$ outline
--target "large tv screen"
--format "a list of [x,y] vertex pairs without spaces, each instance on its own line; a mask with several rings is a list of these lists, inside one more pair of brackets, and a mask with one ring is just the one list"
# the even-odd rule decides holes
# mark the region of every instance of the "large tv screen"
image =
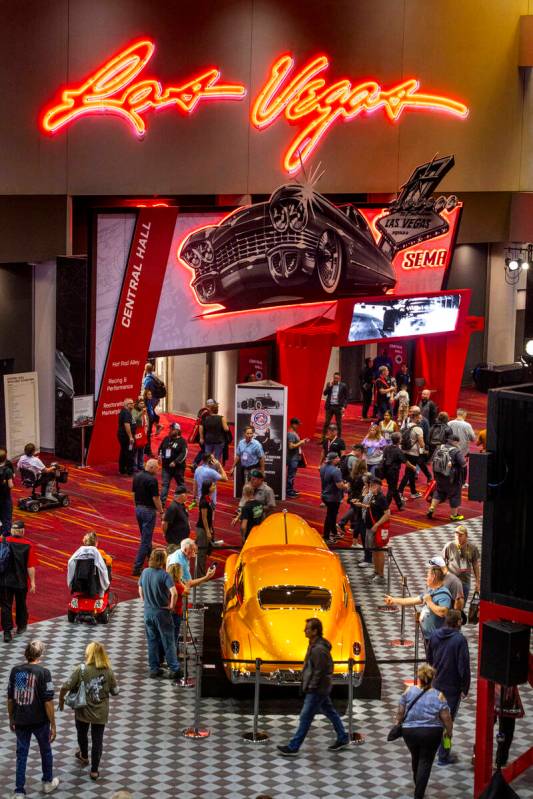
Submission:
[[389,338],[401,338],[454,331],[456,327],[461,297],[457,294],[444,294],[436,296],[426,296],[355,303],[348,336],[349,343],[356,343]]

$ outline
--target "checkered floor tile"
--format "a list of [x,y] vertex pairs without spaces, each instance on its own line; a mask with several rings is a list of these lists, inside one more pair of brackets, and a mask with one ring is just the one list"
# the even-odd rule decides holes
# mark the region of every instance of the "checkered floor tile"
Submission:
[[[383,700],[355,702],[355,728],[367,737],[364,745],[333,754],[325,748],[334,739],[328,721],[317,717],[297,759],[287,760],[277,755],[275,745],[287,741],[295,728],[296,717],[279,715],[260,718],[260,728],[271,736],[264,745],[244,742],[241,734],[251,730],[252,719],[229,709],[229,703],[219,699],[202,699],[200,725],[211,729],[211,737],[200,741],[183,738],[182,730],[194,722],[194,689],[178,688],[163,680],[155,683],[147,678],[146,647],[139,600],[121,603],[108,627],[72,626],[63,617],[32,625],[27,635],[47,642],[46,660],[57,686],[81,660],[88,641],[100,639],[108,649],[120,683],[121,695],[113,701],[99,783],[93,784],[74,759],[76,744],[72,712],[58,713],[58,738],[54,746],[56,772],[62,781],[57,796],[80,799],[108,799],[116,789],[129,787],[136,799],[200,799],[252,799],[262,792],[276,799],[401,799],[412,795],[408,753],[402,742],[389,743],[385,740],[405,678],[412,677],[413,666],[382,665]],[[413,657],[413,649],[394,649],[389,643],[400,636],[400,615],[379,612],[384,591],[371,583],[366,571],[356,567],[357,552],[341,552],[357,601],[361,605],[377,658]],[[472,796],[473,771],[470,762],[474,728],[475,684],[469,699],[462,704],[454,731],[454,748],[460,759],[457,765],[443,769],[434,767],[427,795],[432,799]],[[453,524],[393,539],[393,553],[412,593],[422,591],[426,563],[453,535]],[[14,777],[15,740],[4,718],[0,731],[0,797],[9,796]],[[527,717],[518,722],[512,752],[523,751],[533,738],[533,692],[525,686],[522,692]],[[24,640],[17,640],[9,645],[1,645],[0,683],[5,686],[10,668],[22,659]],[[39,759],[33,745],[29,760],[27,789],[30,797],[38,793],[40,776]],[[533,777],[526,774],[513,785],[522,799],[533,799]],[[220,601],[221,584],[203,586],[197,599],[207,602]],[[192,634],[201,641],[202,612],[191,614]],[[471,540],[480,543],[481,519],[468,521]],[[466,627],[473,665],[477,656],[476,632]],[[406,615],[405,637],[413,639],[415,618],[410,610]],[[395,569],[392,573],[392,593],[400,589]]]

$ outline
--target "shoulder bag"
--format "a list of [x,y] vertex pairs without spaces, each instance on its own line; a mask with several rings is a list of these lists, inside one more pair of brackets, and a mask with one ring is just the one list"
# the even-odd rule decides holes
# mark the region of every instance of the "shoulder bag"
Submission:
[[69,706],[71,709],[76,710],[81,709],[87,706],[87,701],[85,683],[83,677],[85,666],[84,664],[80,664],[80,680],[77,689],[69,691],[65,698],[65,704]]
[[470,602],[468,613],[468,623],[473,624],[479,624],[479,611],[480,601],[479,592],[475,591]]
[[387,741],[394,741],[403,736],[403,724],[407,719],[409,713],[416,703],[427,690],[428,689],[423,689],[419,695],[414,699],[408,707],[406,711],[402,722],[398,724],[393,725],[389,732],[387,736]]

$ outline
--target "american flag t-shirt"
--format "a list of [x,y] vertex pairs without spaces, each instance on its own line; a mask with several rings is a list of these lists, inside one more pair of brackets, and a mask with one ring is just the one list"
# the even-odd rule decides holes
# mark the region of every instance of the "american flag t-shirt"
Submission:
[[36,677],[34,673],[24,670],[22,670],[15,673],[14,698],[15,702],[20,706],[24,706],[31,705],[35,699]]

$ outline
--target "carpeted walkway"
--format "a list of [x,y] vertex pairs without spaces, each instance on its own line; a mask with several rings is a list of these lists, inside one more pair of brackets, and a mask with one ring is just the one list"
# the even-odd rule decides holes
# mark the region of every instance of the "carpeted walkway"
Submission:
[[[65,487],[71,498],[71,507],[34,514],[15,512],[15,518],[25,518],[27,537],[37,545],[41,564],[37,571],[37,593],[29,598],[31,621],[48,619],[66,612],[68,593],[66,582],[66,563],[86,532],[92,530],[97,531],[101,545],[113,558],[113,586],[122,601],[136,596],[136,579],[131,576],[131,568],[138,541],[138,536],[131,493],[131,478],[120,477],[114,464],[98,469],[79,469],[69,463],[69,481]],[[296,482],[300,496],[295,500],[288,500],[282,504],[292,512],[299,513],[309,522],[321,530],[324,512],[320,505],[320,484],[318,470],[320,451],[319,441],[321,426],[319,422],[312,442],[305,448],[309,467],[299,471]],[[426,518],[427,503],[421,499],[408,502],[403,513],[393,512],[392,535],[414,534],[429,527],[448,522],[449,508],[442,505],[431,523]],[[216,534],[230,546],[238,547],[241,535],[231,524],[237,502],[232,495],[232,485],[221,483],[219,488],[216,521]],[[461,396],[461,402],[469,411],[469,418],[476,431],[485,426],[486,396],[467,389]],[[343,436],[349,445],[363,438],[368,425],[357,420],[360,415],[360,406],[350,406],[346,416]],[[467,501],[465,491],[463,509],[466,519],[481,515],[481,504]],[[220,562],[220,572],[228,550],[217,550],[212,558]],[[192,420],[180,419],[186,438],[193,424]],[[155,543],[162,544],[164,540],[159,526],[155,535]],[[14,499],[24,495],[24,491],[18,485],[14,491]],[[193,526],[197,516],[194,509],[190,514]],[[189,469],[186,478],[190,487],[192,474]],[[309,435],[309,431],[302,431],[302,436]],[[195,455],[196,447],[192,446],[191,453]]]

